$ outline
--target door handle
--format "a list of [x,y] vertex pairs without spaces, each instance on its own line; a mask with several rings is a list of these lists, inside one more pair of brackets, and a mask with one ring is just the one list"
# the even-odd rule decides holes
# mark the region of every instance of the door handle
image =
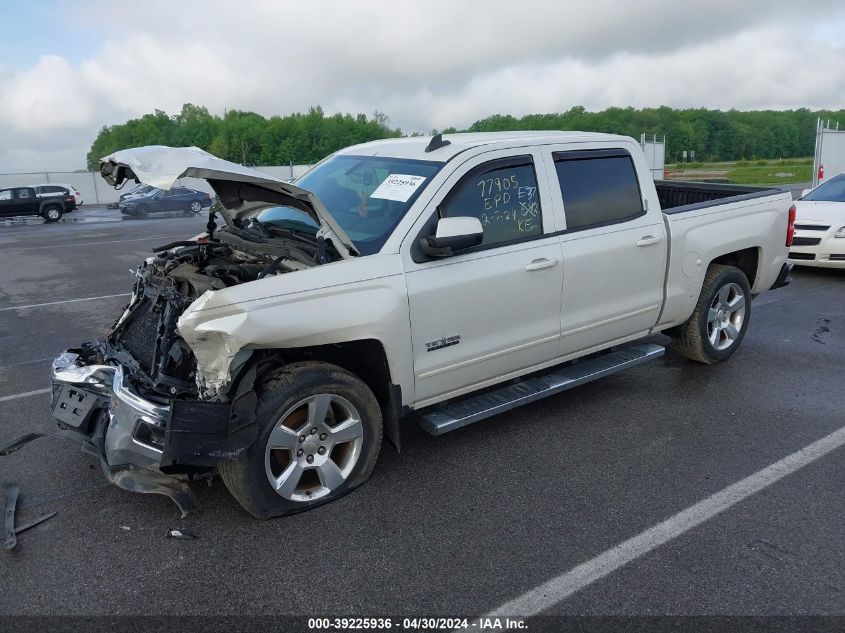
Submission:
[[636,242],[636,246],[643,247],[652,245],[660,243],[662,241],[662,237],[658,236],[657,237],[649,235],[643,237]]
[[557,265],[559,260],[556,258],[549,259],[545,258],[540,258],[533,261],[524,267],[526,271],[533,271],[540,270],[553,267]]

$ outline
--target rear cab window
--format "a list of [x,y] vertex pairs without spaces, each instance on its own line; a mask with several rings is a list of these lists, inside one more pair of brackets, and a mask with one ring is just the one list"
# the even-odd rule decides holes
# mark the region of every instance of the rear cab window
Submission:
[[645,214],[640,187],[632,158],[626,150],[594,150],[555,152],[553,158],[563,201],[567,232],[582,230],[629,221]]
[[541,236],[543,231],[539,193],[533,161],[530,156],[520,156],[493,161],[476,167],[462,178],[439,207],[441,217],[474,217],[480,220],[484,233],[482,247],[524,240]]

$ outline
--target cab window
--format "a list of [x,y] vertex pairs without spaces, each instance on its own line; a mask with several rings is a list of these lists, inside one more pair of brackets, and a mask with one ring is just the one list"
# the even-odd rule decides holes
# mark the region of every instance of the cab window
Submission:
[[440,217],[475,217],[480,220],[484,233],[482,245],[486,246],[536,237],[542,235],[542,217],[536,177],[531,157],[524,156],[489,163],[472,170],[458,183],[440,207]]
[[16,191],[15,198],[20,199],[25,199],[27,200],[31,198],[30,190],[28,189],[19,189],[17,190]]
[[585,151],[560,152],[554,154],[555,166],[563,199],[567,230],[573,231],[623,222],[639,217],[645,213],[638,181],[631,156],[623,150],[591,150]]
[[0,201],[7,201],[11,200],[12,196],[12,191],[10,190],[0,190]]

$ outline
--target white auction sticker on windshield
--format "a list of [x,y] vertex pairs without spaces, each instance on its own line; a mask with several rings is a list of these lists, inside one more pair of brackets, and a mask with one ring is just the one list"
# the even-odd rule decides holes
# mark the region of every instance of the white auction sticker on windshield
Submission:
[[390,174],[376,189],[369,197],[383,199],[405,202],[409,199],[425,180],[425,177],[413,175],[395,174]]

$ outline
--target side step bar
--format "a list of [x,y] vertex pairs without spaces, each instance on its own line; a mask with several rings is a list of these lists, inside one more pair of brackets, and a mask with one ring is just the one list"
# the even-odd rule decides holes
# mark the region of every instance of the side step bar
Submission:
[[640,344],[626,347],[572,364],[557,368],[547,374],[533,377],[446,405],[422,416],[420,422],[423,429],[432,435],[441,435],[514,408],[633,367],[663,356],[666,348],[655,344]]

